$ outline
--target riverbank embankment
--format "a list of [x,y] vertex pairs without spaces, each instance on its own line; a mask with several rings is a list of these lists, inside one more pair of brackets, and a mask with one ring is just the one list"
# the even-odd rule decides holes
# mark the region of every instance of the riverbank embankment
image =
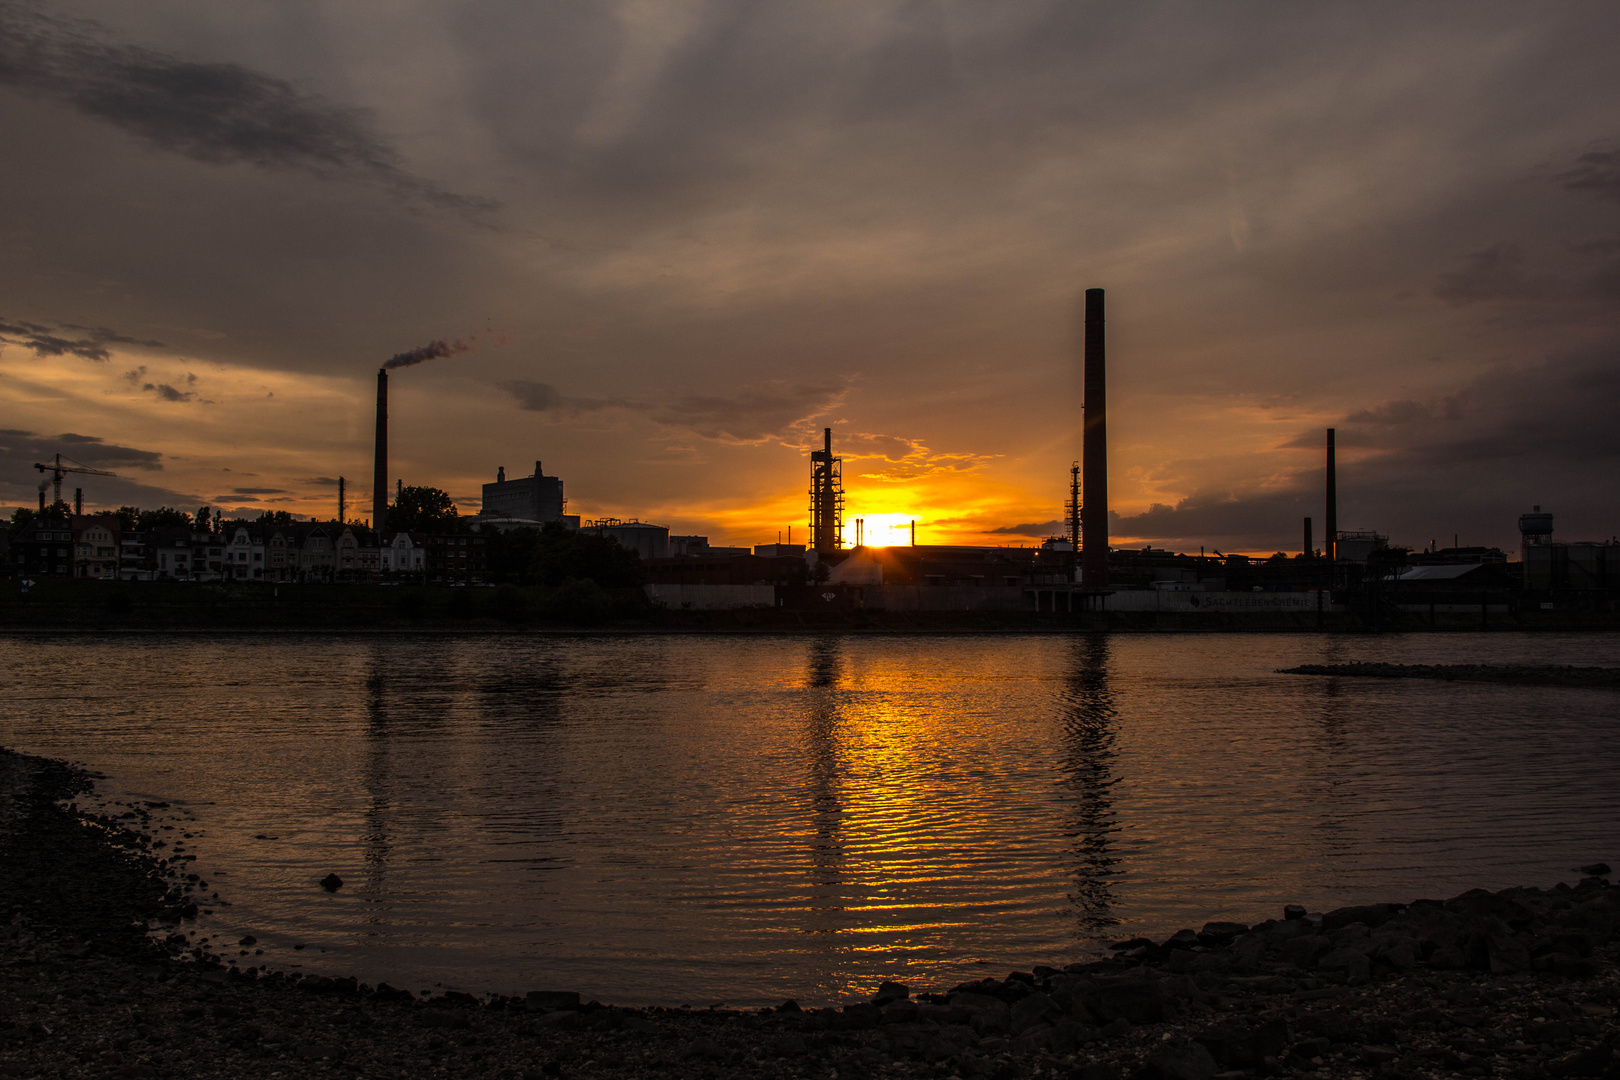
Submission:
[[758,1011],[617,1008],[549,987],[518,997],[442,993],[429,998],[360,981],[255,970],[251,938],[211,945],[188,928],[198,884],[160,857],[138,811],[90,816],[74,806],[93,778],[62,764],[0,750],[0,1075],[39,1077],[628,1077],[1074,1077],[1083,1080],[1244,1077],[1611,1077],[1619,1075],[1620,896],[1595,865],[1578,884],[1467,893],[1447,900],[1371,905],[1315,914],[1291,907],[1255,927],[1216,922],[1166,939],[1121,941],[1109,959],[1017,972],[951,988],[878,986],[870,1000],[806,1010],[791,1002]]
[[652,604],[641,591],[503,586],[491,588],[410,585],[124,582],[53,579],[35,583],[26,594],[0,587],[0,634],[61,634],[74,633],[202,635],[271,634],[577,635],[582,634],[943,634],[1121,632],[1433,632],[1495,630],[1545,631],[1620,630],[1620,614],[1572,610],[1448,611],[1420,616],[1385,614],[1374,624],[1354,610],[1307,611],[1210,609],[1197,611],[1099,610],[1073,612],[998,610],[886,610],[856,605],[845,596],[827,607],[760,607],[729,610],[688,610]]

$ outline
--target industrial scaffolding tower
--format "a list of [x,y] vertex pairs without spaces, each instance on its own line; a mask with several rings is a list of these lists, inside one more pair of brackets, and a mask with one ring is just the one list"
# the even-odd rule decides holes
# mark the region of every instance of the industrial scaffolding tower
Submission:
[[820,554],[832,553],[842,548],[844,496],[841,480],[841,459],[834,457],[831,448],[831,428],[824,428],[824,449],[811,452],[812,484],[810,492],[811,535],[813,549]]
[[1082,495],[1081,466],[1078,461],[1071,465],[1071,480],[1069,500],[1064,504],[1067,517],[1068,537],[1071,547],[1071,565],[1078,566],[1083,537],[1082,528],[1082,512],[1083,508]]

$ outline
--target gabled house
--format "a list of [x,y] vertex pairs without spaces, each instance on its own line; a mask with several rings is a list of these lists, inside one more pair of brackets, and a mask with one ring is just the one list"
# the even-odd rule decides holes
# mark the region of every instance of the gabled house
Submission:
[[75,516],[72,526],[74,550],[73,563],[73,576],[93,580],[117,580],[119,573],[119,549],[120,525],[118,519],[110,515]]
[[263,533],[243,525],[227,526],[222,552],[223,575],[228,579],[242,581],[262,581],[266,579],[266,542]]
[[420,575],[425,571],[427,553],[424,535],[405,532],[384,533],[379,550],[379,571],[384,577],[413,574]]

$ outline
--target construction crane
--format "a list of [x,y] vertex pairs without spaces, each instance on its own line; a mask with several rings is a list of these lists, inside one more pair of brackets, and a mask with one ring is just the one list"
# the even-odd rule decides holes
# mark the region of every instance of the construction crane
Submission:
[[[62,480],[66,474],[72,473],[116,477],[115,473],[88,467],[76,462],[70,465],[64,465],[62,454],[56,453],[53,463],[34,463],[34,468],[42,473],[51,472],[54,486],[54,505],[62,503]],[[43,481],[41,487],[41,501],[43,501]]]

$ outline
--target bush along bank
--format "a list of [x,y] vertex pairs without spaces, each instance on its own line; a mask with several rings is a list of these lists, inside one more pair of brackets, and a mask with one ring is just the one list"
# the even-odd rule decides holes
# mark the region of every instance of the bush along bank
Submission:
[[[763,1010],[618,1009],[557,990],[512,997],[446,992],[423,1001],[406,991],[344,979],[253,970],[250,947],[206,950],[185,934],[189,895],[141,840],[140,819],[88,819],[61,804],[85,778],[53,764],[6,753],[0,761],[9,806],[0,813],[0,881],[8,923],[0,929],[0,1075],[39,1077],[593,1077],[934,1077],[1104,1080],[1237,1077],[1616,1077],[1620,894],[1595,874],[1574,886],[1467,893],[1449,900],[1348,908],[1312,916],[1297,908],[1253,928],[1217,922],[1161,941],[1122,941],[1111,959],[1017,972],[928,994],[888,982],[870,1000],[819,1010],[789,1002]],[[73,856],[49,866],[25,853],[42,842],[65,844]]]

